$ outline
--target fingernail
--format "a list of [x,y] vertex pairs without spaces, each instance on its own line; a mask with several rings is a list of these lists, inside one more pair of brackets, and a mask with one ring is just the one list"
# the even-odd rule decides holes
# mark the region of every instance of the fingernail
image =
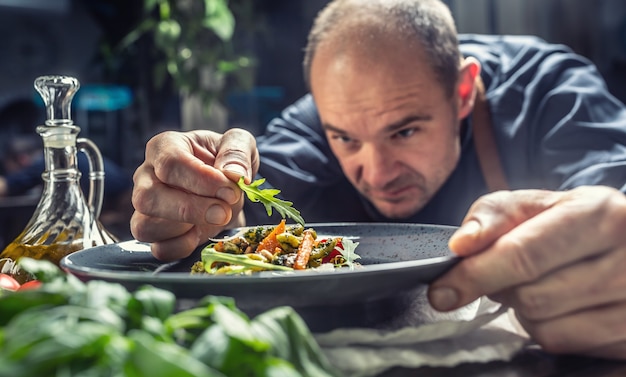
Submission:
[[432,306],[437,310],[442,311],[446,311],[451,310],[456,308],[459,301],[459,296],[458,292],[454,289],[447,287],[440,287],[435,289],[430,292],[430,301]]
[[238,176],[239,177],[248,175],[247,174],[246,169],[242,166],[238,164],[232,163],[230,164],[224,165],[222,171],[227,171]]
[[472,236],[474,236],[481,232],[481,227],[480,223],[474,220],[471,220],[461,226],[457,231],[457,235]]
[[219,189],[216,193],[216,197],[230,204],[234,204],[238,199],[236,194],[234,190],[230,188],[226,187],[224,187]]
[[205,218],[208,223],[213,224],[221,225],[225,223],[226,217],[226,213],[222,207],[218,205],[214,205],[210,207],[209,207],[205,215]]

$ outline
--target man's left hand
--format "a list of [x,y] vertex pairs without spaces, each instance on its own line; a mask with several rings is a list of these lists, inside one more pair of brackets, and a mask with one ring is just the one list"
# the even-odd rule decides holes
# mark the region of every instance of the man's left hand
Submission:
[[428,295],[434,308],[444,311],[451,310],[467,304],[484,295],[513,308],[521,324],[534,340],[548,352],[581,354],[600,357],[626,359],[626,197],[620,191],[606,187],[590,186],[563,192],[535,190],[499,191],[482,197],[472,206],[461,227],[449,241],[450,249],[465,259],[430,286]]

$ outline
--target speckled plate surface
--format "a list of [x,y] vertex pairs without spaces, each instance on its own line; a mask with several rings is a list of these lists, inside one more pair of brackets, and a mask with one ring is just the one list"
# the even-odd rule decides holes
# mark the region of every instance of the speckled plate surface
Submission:
[[[359,243],[356,251],[361,257],[362,268],[327,271],[264,272],[243,276],[198,276],[189,274],[190,266],[200,259],[200,247],[188,258],[167,265],[157,260],[151,255],[148,244],[135,241],[129,241],[87,249],[70,254],[61,261],[62,268],[84,280],[99,279],[121,283],[131,290],[148,283],[172,291],[181,300],[195,300],[208,295],[234,296],[239,307],[252,314],[277,306],[288,305],[298,310],[313,329],[327,329],[344,326],[366,326],[372,322],[376,322],[401,310],[402,300],[397,299],[405,293],[432,281],[450,268],[457,261],[446,245],[455,227],[416,224],[356,223],[320,223],[306,225],[317,230],[318,237],[329,236],[342,236]],[[325,320],[322,326],[321,317],[340,316],[332,321]],[[346,314],[352,318],[342,320]]]

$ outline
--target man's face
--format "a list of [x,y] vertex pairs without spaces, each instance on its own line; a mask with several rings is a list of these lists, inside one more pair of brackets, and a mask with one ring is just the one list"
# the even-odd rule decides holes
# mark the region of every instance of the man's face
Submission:
[[408,51],[406,44],[393,39],[378,36],[381,40],[363,49],[348,47],[339,52],[332,43],[320,46],[313,61],[311,72],[311,89],[330,145],[348,179],[382,214],[390,218],[405,218],[418,212],[437,192],[455,168],[460,155],[459,124],[456,96],[451,97],[447,95],[421,52]]

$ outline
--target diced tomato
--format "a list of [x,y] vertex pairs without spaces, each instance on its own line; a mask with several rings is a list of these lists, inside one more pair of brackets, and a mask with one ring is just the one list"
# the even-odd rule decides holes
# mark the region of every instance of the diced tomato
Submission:
[[26,282],[19,287],[18,290],[28,290],[35,289],[39,288],[42,284],[40,281],[36,280],[33,280]]
[[4,273],[0,273],[0,289],[2,289],[14,291],[18,290],[20,287],[20,283],[16,280],[10,275]]
[[[324,257],[322,259],[322,263],[330,263],[336,256],[341,255],[342,255],[340,251],[336,250],[338,249],[343,250],[343,246],[341,240],[338,240],[336,245],[334,249]],[[322,240],[319,242],[323,242],[326,240]]]
[[339,255],[343,255],[340,252],[335,249],[328,254],[324,257],[322,259],[322,263],[330,263],[333,259],[334,258]]

